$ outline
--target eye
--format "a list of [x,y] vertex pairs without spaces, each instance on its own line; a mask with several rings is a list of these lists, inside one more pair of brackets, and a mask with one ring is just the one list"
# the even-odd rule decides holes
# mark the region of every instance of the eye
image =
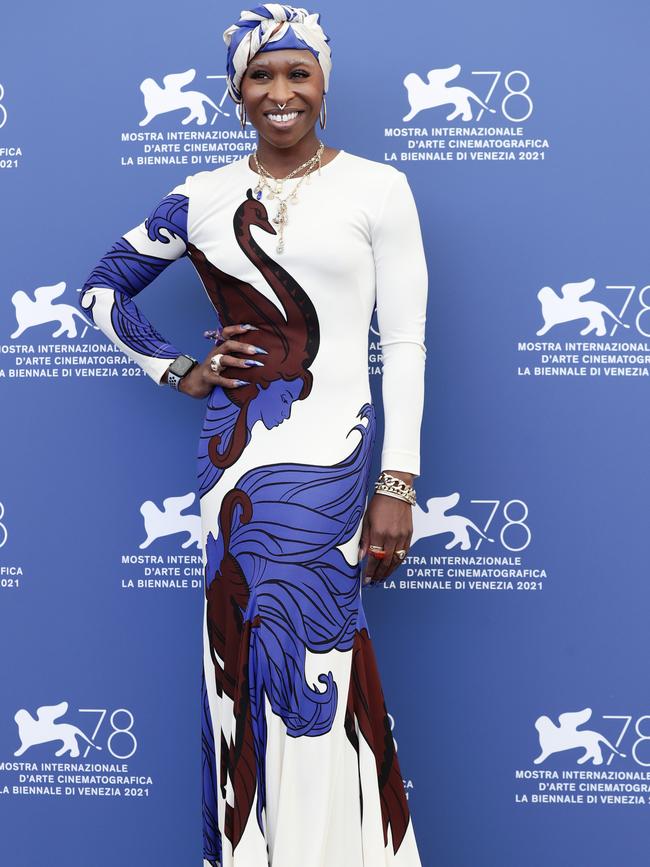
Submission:
[[292,70],[292,75],[296,75],[299,77],[305,77],[303,78],[309,77],[309,73],[307,71],[303,70],[294,70],[293,72]]
[[250,75],[251,78],[259,78],[267,74],[262,70],[254,70]]

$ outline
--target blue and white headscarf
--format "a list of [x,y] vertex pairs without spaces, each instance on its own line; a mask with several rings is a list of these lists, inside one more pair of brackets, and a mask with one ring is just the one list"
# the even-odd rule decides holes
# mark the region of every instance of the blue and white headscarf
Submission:
[[223,36],[227,49],[227,84],[229,93],[236,103],[242,102],[240,87],[242,78],[249,63],[258,52],[288,48],[307,49],[313,53],[322,68],[324,79],[324,91],[327,91],[331,66],[331,51],[328,38],[320,26],[320,14],[310,13],[303,8],[273,3],[266,3],[249,10],[241,10],[239,21],[226,29]]

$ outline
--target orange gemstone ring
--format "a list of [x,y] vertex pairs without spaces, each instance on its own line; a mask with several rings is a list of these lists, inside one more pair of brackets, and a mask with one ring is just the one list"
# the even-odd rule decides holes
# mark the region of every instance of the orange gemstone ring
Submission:
[[369,545],[369,552],[373,557],[377,559],[381,559],[385,558],[386,554],[385,550],[379,546]]

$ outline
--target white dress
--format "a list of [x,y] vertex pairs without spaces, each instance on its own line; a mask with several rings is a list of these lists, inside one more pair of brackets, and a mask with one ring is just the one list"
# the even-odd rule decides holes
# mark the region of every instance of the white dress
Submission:
[[420,473],[420,428],[423,409],[427,272],[417,211],[405,174],[392,167],[342,151],[300,186],[297,203],[289,205],[284,252],[277,254],[273,223],[278,201],[253,195],[257,177],[246,156],[226,166],[188,176],[156,205],[147,219],[119,239],[97,265],[83,287],[79,304],[95,323],[157,382],[180,350],[164,339],[136,306],[132,298],[176,258],[189,256],[215,309],[214,327],[247,322],[257,327],[237,338],[263,348],[262,365],[224,370],[248,384],[227,389],[216,386],[208,397],[197,459],[205,574],[203,713],[203,767],[204,865],[214,867],[421,867],[361,596],[360,533],[371,481],[369,477],[376,426],[368,376],[367,335],[376,303],[383,361],[382,396],[385,422],[380,469]]

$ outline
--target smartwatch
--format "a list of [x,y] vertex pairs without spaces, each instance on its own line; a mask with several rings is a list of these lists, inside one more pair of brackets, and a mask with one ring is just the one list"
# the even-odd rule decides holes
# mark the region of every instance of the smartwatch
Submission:
[[189,373],[198,363],[197,359],[185,354],[181,354],[174,360],[168,369],[168,373],[167,384],[177,391],[181,379]]

